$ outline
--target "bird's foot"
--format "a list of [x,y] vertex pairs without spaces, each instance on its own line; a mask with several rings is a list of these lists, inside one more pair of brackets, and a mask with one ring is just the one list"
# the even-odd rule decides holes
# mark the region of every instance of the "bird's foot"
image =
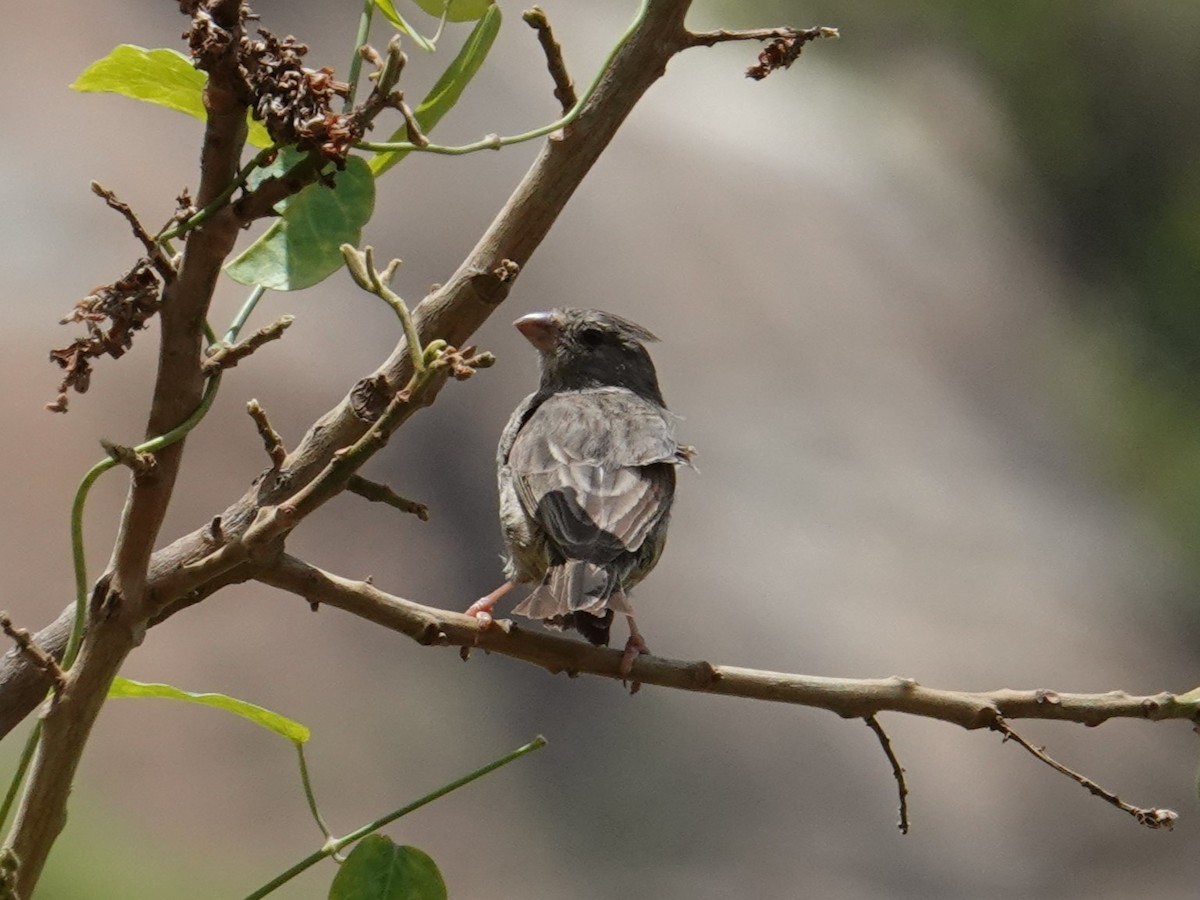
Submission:
[[492,612],[498,600],[515,586],[515,582],[506,582],[496,589],[472,603],[465,611],[466,615],[476,618],[479,622],[481,629],[486,629],[494,623]]
[[631,634],[626,643],[619,667],[619,672],[623,682],[628,682],[631,695],[636,694],[642,685],[637,681],[628,681],[632,671],[633,663],[639,655],[650,655],[650,650],[642,637],[631,622]]
[[[465,614],[477,620],[481,632],[491,629],[495,623],[492,612],[498,600],[515,586],[515,582],[510,581],[503,584],[488,594],[478,599],[465,610]],[[464,660],[469,652],[464,648]],[[478,643],[478,634],[475,641]]]

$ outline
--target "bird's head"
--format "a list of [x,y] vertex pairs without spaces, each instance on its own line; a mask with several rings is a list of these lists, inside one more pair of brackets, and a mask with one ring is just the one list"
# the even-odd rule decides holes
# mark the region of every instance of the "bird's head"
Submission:
[[654,366],[644,344],[658,340],[652,333],[627,319],[604,311],[567,308],[529,314],[513,323],[539,352],[541,360],[541,393],[609,386],[626,388],[661,405],[663,401]]

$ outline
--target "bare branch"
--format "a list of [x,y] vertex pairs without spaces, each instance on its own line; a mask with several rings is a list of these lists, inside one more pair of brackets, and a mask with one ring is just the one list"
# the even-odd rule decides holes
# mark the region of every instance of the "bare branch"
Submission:
[[393,103],[400,112],[405,122],[407,140],[419,147],[428,146],[429,140],[421,130],[420,126],[412,110],[404,100],[402,95],[398,95]]
[[[997,721],[1021,718],[1042,719],[1097,725],[1116,717],[1156,721],[1200,718],[1200,695],[1179,696],[1168,693],[1138,697],[1119,691],[1097,694],[1065,694],[1044,690],[968,692],[925,687],[908,678],[844,679],[760,670],[643,655],[633,662],[632,676],[643,684],[825,709],[847,718],[865,718],[887,710],[943,721],[968,729],[991,728]],[[320,603],[335,606],[402,633],[425,645],[472,647],[530,662],[553,673],[588,674],[620,680],[621,651],[591,646],[565,636],[508,622],[504,627],[483,628],[473,616],[423,605],[386,593],[366,583],[347,580],[284,554],[272,565],[257,572],[256,579]]]
[[15,626],[6,612],[0,612],[0,628],[16,645],[20,653],[30,660],[37,669],[44,673],[49,680],[56,695],[60,693],[65,685],[65,676],[56,659],[39,646],[26,630]]
[[787,27],[736,31],[724,30],[690,34],[691,46],[712,46],[719,43],[754,40],[770,42],[759,54],[757,63],[747,69],[746,76],[755,80],[761,80],[776,70],[789,68],[799,57],[806,44],[819,38],[835,39],[841,36],[836,28],[822,26],[808,29],[798,29]]
[[257,431],[262,439],[273,468],[278,469],[285,463],[287,453],[280,436],[272,427],[265,411],[255,398],[247,402],[247,411],[255,423]]
[[988,727],[1002,734],[1005,741],[1012,740],[1041,761],[1056,771],[1067,776],[1084,787],[1091,793],[1132,816],[1137,822],[1151,829],[1160,829],[1171,830],[1178,818],[1178,814],[1170,809],[1151,808],[1145,809],[1133,806],[1121,800],[1118,796],[1102,787],[1092,780],[1060,763],[1048,755],[1043,748],[1037,748],[1012,729],[1002,717]]
[[560,103],[564,114],[573,108],[577,102],[577,98],[572,80],[566,68],[561,47],[555,39],[547,17],[540,7],[535,6],[522,13],[523,20],[536,30],[538,39],[545,55],[548,69],[555,85],[554,96]]
[[163,248],[151,234],[146,230],[129,205],[117,198],[114,192],[106,188],[98,182],[92,181],[90,186],[93,192],[104,200],[109,207],[123,216],[130,225],[135,237],[142,243],[148,257],[165,283],[173,280],[177,273],[173,265],[166,255]]
[[232,345],[222,344],[212,351],[201,367],[203,372],[209,376],[223,370],[235,367],[239,362],[267,343],[281,338],[284,332],[295,321],[292,315],[285,315],[270,324],[260,329],[244,340]]
[[926,688],[906,678],[840,679],[742,668],[643,655],[634,660],[632,673],[621,673],[622,652],[546,632],[528,630],[510,621],[496,621],[489,627],[470,615],[429,607],[385,593],[369,583],[341,578],[283,553],[254,575],[259,581],[299,595],[313,607],[331,605],[404,634],[424,646],[476,648],[533,663],[553,673],[590,674],[621,681],[628,677],[642,684],[825,709],[847,718],[861,717],[875,733],[893,769],[900,796],[900,829],[908,833],[907,786],[903,771],[875,714],[892,711],[948,722],[969,729],[990,728],[1019,743],[1039,759],[1151,828],[1171,828],[1178,815],[1169,810],[1132,807],[1084,776],[1055,761],[1015,733],[1005,720],[1013,718],[1038,718],[1095,725],[1113,718],[1196,719],[1200,714],[1200,697],[1191,692],[1186,701],[1170,693],[1138,698],[1119,691],[1102,694],[1062,694],[1044,690],[1022,691],[963,692]]
[[398,495],[393,489],[386,485],[369,480],[359,475],[352,475],[347,484],[347,490],[373,502],[380,502],[393,507],[401,511],[415,515],[422,521],[428,521],[430,516],[429,508],[423,504]]
[[905,776],[905,770],[900,764],[895,754],[889,737],[875,715],[864,716],[864,723],[875,733],[888,760],[891,765],[898,790],[899,800],[899,816],[898,827],[902,834],[908,834],[910,825],[908,811],[907,796],[909,792]]

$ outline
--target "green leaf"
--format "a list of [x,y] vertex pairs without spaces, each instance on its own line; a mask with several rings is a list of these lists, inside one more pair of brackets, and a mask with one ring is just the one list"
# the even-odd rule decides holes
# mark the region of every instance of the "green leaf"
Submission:
[[447,889],[438,867],[428,855],[415,847],[398,845],[385,835],[373,834],[362,839],[355,847],[340,868],[331,886],[328,900],[447,900]]
[[[345,170],[334,173],[334,188],[315,182],[276,208],[282,215],[256,241],[225,267],[228,275],[242,284],[257,284],[276,291],[300,290],[317,284],[344,264],[340,248],[343,242],[358,246],[362,228],[371,217],[375,196],[373,175],[366,161],[360,157],[349,156]],[[259,179],[284,172],[304,156],[293,150],[280,152],[275,162],[257,175]]]
[[312,735],[309,728],[272,711],[248,702],[219,693],[193,693],[165,684],[143,683],[117,676],[108,692],[108,697],[154,697],[180,700],[226,710],[268,729],[298,744],[306,743]]
[[[497,36],[503,18],[499,6],[491,5],[477,24],[457,55],[415,111],[414,115],[423,133],[429,134],[447,112],[457,103],[465,89],[483,64]],[[378,176],[402,160],[410,151],[377,153],[370,161],[371,170]],[[406,137],[406,128],[402,126],[388,138],[388,142],[404,141]]]
[[416,4],[431,16],[440,19],[445,11],[447,20],[452,22],[473,21],[482,17],[494,4],[493,0],[415,0]]
[[153,103],[183,112],[202,120],[207,119],[202,99],[202,92],[207,74],[194,68],[188,59],[176,51],[168,49],[147,49],[131,45],[119,45],[106,56],[88,66],[70,87],[80,92],[110,92]]
[[420,34],[418,30],[409,25],[393,4],[392,0],[375,0],[376,6],[393,25],[396,29],[412,38],[421,49],[431,53],[435,52],[436,46]]
[[[83,92],[109,92],[167,107],[205,121],[207,116],[202,97],[207,75],[194,67],[189,59],[176,51],[162,48],[149,50],[133,45],[119,45],[106,56],[88,66],[71,85],[72,89]],[[262,124],[251,119],[248,123],[248,141],[256,147],[268,147],[273,143]]]

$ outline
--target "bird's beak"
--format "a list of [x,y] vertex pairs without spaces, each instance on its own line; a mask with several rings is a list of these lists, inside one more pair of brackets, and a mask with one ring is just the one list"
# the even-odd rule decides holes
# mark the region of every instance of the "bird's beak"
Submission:
[[547,352],[551,350],[559,334],[559,326],[556,317],[550,312],[539,312],[526,315],[515,321],[514,325],[538,351]]

